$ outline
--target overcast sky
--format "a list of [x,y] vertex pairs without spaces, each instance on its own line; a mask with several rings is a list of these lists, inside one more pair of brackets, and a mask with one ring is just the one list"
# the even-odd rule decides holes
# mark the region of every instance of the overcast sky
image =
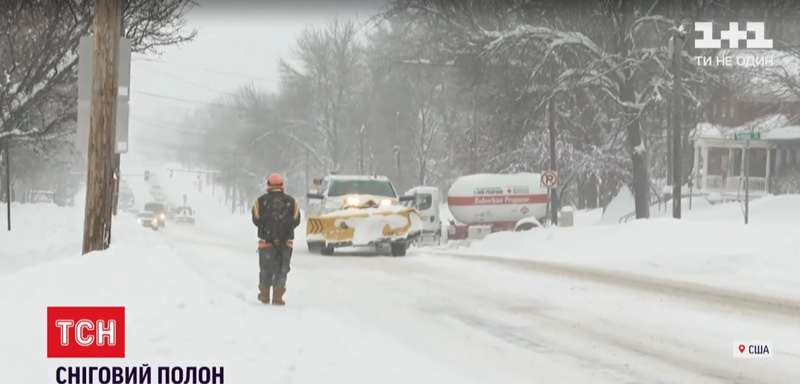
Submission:
[[321,27],[334,18],[363,21],[381,11],[385,6],[385,1],[273,1],[256,2],[237,0],[230,1],[202,0],[187,16],[187,28],[197,30],[196,40],[182,45],[164,49],[161,55],[134,55],[132,59],[131,128],[135,145],[137,141],[144,143],[159,139],[153,134],[178,124],[185,115],[205,102],[227,94],[244,85],[251,84],[264,91],[276,91],[278,87],[278,58],[291,59],[296,37],[307,27]]

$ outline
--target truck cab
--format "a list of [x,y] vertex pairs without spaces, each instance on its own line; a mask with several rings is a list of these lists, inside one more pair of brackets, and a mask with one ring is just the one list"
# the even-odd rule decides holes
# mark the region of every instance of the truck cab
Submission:
[[404,195],[412,198],[405,203],[415,209],[418,213],[422,222],[422,231],[416,242],[421,245],[439,245],[441,241],[442,227],[440,212],[441,196],[438,187],[424,186],[418,186],[407,191]]

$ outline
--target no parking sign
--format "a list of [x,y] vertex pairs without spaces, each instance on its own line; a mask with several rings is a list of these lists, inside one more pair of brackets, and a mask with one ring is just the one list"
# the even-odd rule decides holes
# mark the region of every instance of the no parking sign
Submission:
[[555,188],[558,184],[558,175],[556,171],[551,170],[547,170],[542,173],[540,181],[542,186],[549,188]]

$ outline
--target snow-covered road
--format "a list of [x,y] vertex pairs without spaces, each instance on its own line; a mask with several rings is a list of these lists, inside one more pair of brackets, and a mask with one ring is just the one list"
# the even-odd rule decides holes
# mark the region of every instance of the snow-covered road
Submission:
[[[499,233],[463,249],[411,249],[407,258],[377,257],[354,253],[323,256],[307,254],[301,228],[289,278],[286,307],[264,306],[256,301],[258,268],[253,228],[247,215],[231,214],[215,196],[192,191],[190,179],[182,185],[175,180],[163,187],[174,200],[188,190],[190,203],[199,211],[196,226],[169,225],[157,233],[136,224],[134,215],[122,213],[115,219],[112,249],[79,257],[81,208],[16,206],[20,223],[13,234],[0,233],[0,261],[0,307],[13,309],[0,318],[0,368],[6,381],[18,383],[51,383],[57,366],[72,364],[59,359],[47,359],[43,316],[48,305],[124,305],[126,309],[126,358],[112,365],[223,365],[228,383],[616,383],[794,383],[800,381],[800,316],[796,304],[796,237],[793,225],[740,228],[726,222],[708,224],[659,221],[604,227],[578,227],[528,233]],[[738,343],[770,342],[772,358],[759,360],[734,358]],[[794,211],[800,197],[768,201],[781,218]],[[143,202],[147,199],[148,184],[132,181],[131,186]],[[668,230],[685,240],[675,244],[658,242]],[[762,301],[770,295],[788,300],[788,307]],[[108,361],[80,360],[77,365],[109,365]],[[622,240],[633,245],[622,252],[615,245]],[[723,284],[726,277],[743,280],[735,284]],[[704,283],[713,289],[702,293]]]
[[[320,365],[336,364],[341,374],[364,370],[377,379],[464,382],[558,382],[779,383],[796,381],[800,372],[800,330],[796,314],[777,313],[729,303],[718,305],[692,297],[682,297],[634,287],[603,284],[580,278],[534,272],[499,263],[483,262],[417,251],[405,258],[346,256],[322,257],[297,250],[290,279],[287,308],[251,308],[255,302],[257,266],[253,246],[195,229],[172,227],[164,235],[186,266],[203,277],[209,284],[248,307],[247,316],[263,317],[265,333],[254,332],[253,339],[268,344],[276,331],[287,353],[271,369],[297,379],[326,370]],[[270,325],[276,314],[299,320],[311,313],[329,320],[312,322],[313,326],[329,326],[335,334],[339,325],[354,333],[336,336],[314,337],[315,332],[298,325],[282,328]],[[749,340],[767,340],[773,343],[776,355],[768,360],[741,360],[733,357],[734,345]],[[375,357],[396,370],[375,371]],[[304,353],[314,355],[326,350],[330,356],[307,357]]]

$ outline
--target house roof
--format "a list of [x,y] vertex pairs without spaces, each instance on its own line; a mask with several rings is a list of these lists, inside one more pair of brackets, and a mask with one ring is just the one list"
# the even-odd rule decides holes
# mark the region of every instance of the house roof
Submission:
[[739,126],[731,127],[704,122],[698,123],[692,135],[696,139],[733,139],[736,133],[749,132],[760,132],[762,140],[800,140],[800,126],[796,125],[790,125],[790,121],[784,114],[772,114],[766,115]]
[[772,130],[767,135],[766,139],[771,140],[796,140],[800,139],[800,126],[796,125],[792,126],[787,126],[780,128]]

